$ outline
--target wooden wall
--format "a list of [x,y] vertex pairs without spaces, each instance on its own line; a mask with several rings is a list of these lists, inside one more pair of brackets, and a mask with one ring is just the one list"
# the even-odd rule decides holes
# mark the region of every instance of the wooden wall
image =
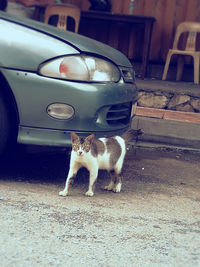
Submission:
[[[187,21],[195,21],[200,22],[200,0],[135,0],[135,5],[133,14],[138,15],[151,16],[155,17],[156,21],[153,31],[150,56],[150,60],[162,62],[165,61],[168,50],[172,45],[174,37],[175,30],[177,26],[180,22]],[[116,13],[129,14],[129,0],[112,0],[112,12]],[[88,0],[69,0],[74,4],[78,5],[82,10],[88,10],[90,4]]]

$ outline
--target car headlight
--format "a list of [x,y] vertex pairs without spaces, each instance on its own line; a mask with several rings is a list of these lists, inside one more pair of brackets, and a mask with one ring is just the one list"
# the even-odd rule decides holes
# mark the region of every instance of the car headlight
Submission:
[[41,64],[39,68],[39,73],[44,76],[57,78],[76,81],[97,82],[118,82],[121,76],[118,67],[113,64],[112,62],[96,57],[85,55],[71,55],[51,60],[47,62]]

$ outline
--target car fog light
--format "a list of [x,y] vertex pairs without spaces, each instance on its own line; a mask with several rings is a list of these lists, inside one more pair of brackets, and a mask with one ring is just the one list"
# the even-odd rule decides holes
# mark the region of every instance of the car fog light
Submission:
[[57,119],[66,120],[72,118],[74,114],[74,109],[70,105],[59,103],[54,103],[52,104],[51,104],[47,107],[47,111],[48,115],[52,117]]

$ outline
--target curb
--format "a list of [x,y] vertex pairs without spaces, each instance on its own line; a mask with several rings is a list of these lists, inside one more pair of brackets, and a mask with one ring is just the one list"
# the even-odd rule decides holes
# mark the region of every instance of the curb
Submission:
[[175,111],[159,109],[142,107],[137,107],[136,115],[132,121],[132,128],[137,129],[141,129],[144,133],[138,140],[136,146],[168,147],[174,147],[179,149],[200,151],[200,114],[196,113]]
[[158,118],[166,120],[171,120],[184,122],[199,123],[200,123],[200,113],[188,112],[177,111],[161,109],[152,108],[142,107],[137,107],[136,111],[136,115],[139,116],[149,117],[154,118]]

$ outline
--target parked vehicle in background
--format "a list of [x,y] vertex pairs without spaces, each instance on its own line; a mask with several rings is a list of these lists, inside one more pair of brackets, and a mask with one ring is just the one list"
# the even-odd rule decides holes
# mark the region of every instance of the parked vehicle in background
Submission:
[[137,96],[134,73],[131,63],[122,53],[108,46],[85,37],[71,32],[60,30],[54,27],[30,20],[15,17],[4,12],[0,12],[0,112],[0,154],[4,151],[11,140],[24,144],[28,144],[56,146],[68,146],[70,142],[69,132],[73,131],[85,136],[92,132],[99,137],[120,134],[130,126],[131,116],[134,112]]

